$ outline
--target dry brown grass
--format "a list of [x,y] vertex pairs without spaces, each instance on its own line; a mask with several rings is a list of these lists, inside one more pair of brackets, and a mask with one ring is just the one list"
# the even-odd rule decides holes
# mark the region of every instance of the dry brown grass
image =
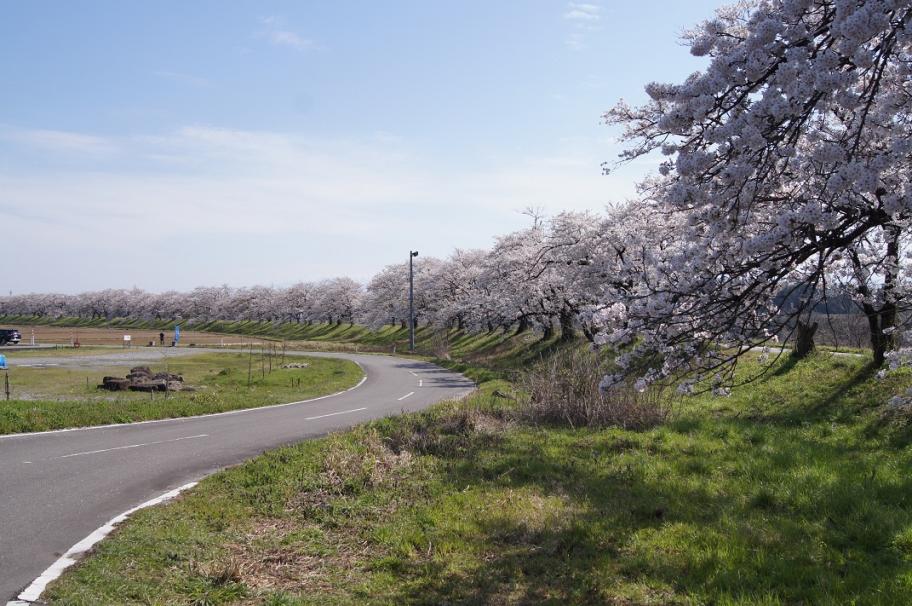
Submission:
[[[257,592],[287,590],[310,592],[332,593],[339,575],[353,574],[371,558],[376,558],[377,546],[362,537],[357,528],[346,528],[320,522],[323,516],[332,516],[332,508],[365,492],[385,487],[395,488],[413,464],[414,458],[409,451],[393,452],[373,428],[361,432],[356,443],[338,436],[330,438],[316,482],[312,486],[296,495],[288,502],[284,516],[258,518],[239,540],[228,545],[229,555],[224,564],[215,566],[216,572],[226,568],[237,573],[237,580]],[[396,499],[371,509],[371,518],[386,518],[394,514],[400,504]],[[315,549],[311,538],[307,538],[310,532],[320,537],[321,548]]]
[[600,381],[609,372],[607,367],[593,351],[579,349],[567,349],[556,353],[522,376],[519,382],[521,387],[529,396],[522,400],[521,411],[527,419],[536,422],[595,427],[616,426],[628,429],[645,429],[659,424],[665,420],[669,412],[667,401],[661,389],[653,386],[641,391],[635,389],[631,381],[621,382],[603,393],[599,388]]
[[[82,346],[103,345],[123,346],[123,335],[131,335],[133,348],[145,346],[151,341],[157,346],[159,342],[159,330],[124,328],[105,328],[87,327],[83,328],[73,327],[2,325],[0,328],[18,328],[22,334],[22,344],[29,344],[34,330],[35,341],[39,344],[71,345],[77,339]],[[259,345],[265,341],[258,338],[196,331],[182,330],[180,344],[184,346],[191,344],[202,347],[229,347],[245,346],[249,344]],[[173,331],[165,331],[165,343],[169,346],[174,335]]]
[[228,544],[227,566],[238,572],[236,580],[256,592],[291,590],[298,592],[332,592],[334,588],[334,572],[354,570],[365,561],[371,549],[369,545],[354,534],[345,532],[334,533],[330,552],[315,552],[294,541],[293,537],[307,531],[309,527],[298,519],[290,518],[269,518],[257,520],[241,540]]

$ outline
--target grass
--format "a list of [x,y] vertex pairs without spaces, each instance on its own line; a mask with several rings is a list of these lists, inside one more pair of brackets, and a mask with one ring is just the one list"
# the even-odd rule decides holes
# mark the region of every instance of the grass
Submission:
[[[264,604],[275,606],[322,604],[902,604],[912,602],[912,451],[909,418],[885,411],[886,397],[912,383],[910,372],[898,372],[878,381],[865,360],[819,354],[801,362],[784,360],[773,374],[722,399],[703,396],[683,400],[672,422],[644,432],[525,425],[513,412],[513,403],[494,394],[512,389],[503,380],[489,379],[472,398],[419,413],[382,420],[322,439],[280,449],[214,475],[174,503],[140,512],[44,594],[52,604]],[[509,348],[503,361],[507,373],[521,354]]]
[[[257,321],[194,321],[180,323],[186,335],[194,331],[278,341],[295,342],[297,347],[315,350],[348,351],[367,351],[402,354],[408,350],[408,330],[398,325],[372,330],[363,325],[343,323],[339,324],[316,323],[312,324]],[[462,358],[475,351],[490,351],[495,344],[512,341],[512,333],[499,330],[490,333],[472,334],[454,330],[444,331],[422,325],[416,332],[416,348],[425,355],[441,355],[444,349],[453,357]],[[64,318],[52,319],[28,316],[0,316],[0,324],[11,326],[46,326],[58,328],[81,328],[112,329],[112,344],[118,343],[124,329],[165,331],[169,336],[176,322],[172,320],[162,321],[121,318],[106,319]],[[531,332],[521,337],[533,341],[540,338]]]
[[[253,357],[251,380],[248,386],[248,353],[208,353],[167,360],[167,371],[183,375],[186,383],[198,391],[173,393],[107,392],[96,389],[103,376],[125,376],[131,365],[89,369],[68,367],[14,368],[9,372],[15,399],[0,403],[0,434],[15,433],[189,416],[295,401],[341,391],[356,384],[362,375],[360,368],[348,360],[294,356],[292,362],[306,361],[310,366],[302,369],[281,369],[280,358],[274,358],[272,372],[265,372],[265,366],[257,356]],[[165,359],[151,366],[154,372],[166,370]]]

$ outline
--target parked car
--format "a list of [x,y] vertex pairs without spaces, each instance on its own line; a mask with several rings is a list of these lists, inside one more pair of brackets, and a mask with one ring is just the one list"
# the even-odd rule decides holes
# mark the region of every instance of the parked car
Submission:
[[18,345],[21,340],[21,336],[20,332],[16,329],[0,329],[0,346],[9,344]]

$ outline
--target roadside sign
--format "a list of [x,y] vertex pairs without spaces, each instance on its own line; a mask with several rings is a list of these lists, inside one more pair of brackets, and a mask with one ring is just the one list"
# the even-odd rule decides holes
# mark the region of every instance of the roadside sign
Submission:
[[174,332],[175,339],[174,337],[175,344],[179,343],[180,337],[180,326],[176,324]]
[[5,355],[0,354],[0,369],[4,370],[8,369],[7,361]]
[[130,347],[131,345],[131,339],[132,341],[131,335],[124,335],[123,338],[123,346],[126,347]]

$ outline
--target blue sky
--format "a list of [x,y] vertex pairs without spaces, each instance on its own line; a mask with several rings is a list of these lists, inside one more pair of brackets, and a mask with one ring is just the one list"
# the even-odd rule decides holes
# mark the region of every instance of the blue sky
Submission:
[[456,248],[488,247],[495,236],[525,225],[522,208],[595,210],[633,195],[635,181],[653,168],[647,161],[602,177],[599,164],[617,157],[616,133],[600,123],[600,114],[621,98],[637,102],[647,81],[679,81],[702,65],[679,44],[679,32],[712,15],[717,1],[578,2],[555,1],[441,2],[17,2],[5,0],[0,28],[0,203],[6,261],[0,268],[2,290],[75,292],[108,287],[139,287],[156,291],[222,283],[279,285],[346,274],[364,280],[386,264],[402,260],[410,248],[443,257]]

